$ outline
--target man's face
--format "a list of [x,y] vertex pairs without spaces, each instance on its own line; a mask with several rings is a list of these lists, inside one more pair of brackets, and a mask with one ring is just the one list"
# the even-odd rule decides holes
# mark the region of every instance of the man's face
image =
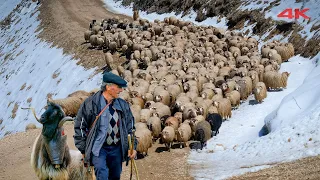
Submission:
[[108,93],[114,98],[118,98],[120,92],[124,91],[123,90],[122,88],[115,84],[111,84],[113,85],[106,86],[107,90]]

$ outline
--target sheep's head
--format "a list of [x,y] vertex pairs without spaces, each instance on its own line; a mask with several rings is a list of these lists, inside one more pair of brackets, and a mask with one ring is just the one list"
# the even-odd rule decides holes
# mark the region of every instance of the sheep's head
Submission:
[[41,115],[39,122],[44,125],[43,126],[42,135],[49,139],[52,139],[58,126],[60,122],[65,116],[65,114],[61,107],[61,106],[58,105],[49,101],[48,100],[47,108],[45,112]]
[[66,117],[65,114],[60,106],[52,102],[48,101],[47,110],[42,114],[39,122],[43,124],[42,135],[44,139],[43,143],[52,164],[57,168],[59,168],[62,163],[65,156],[65,153],[68,153],[67,138],[64,134],[64,131],[62,127],[64,123],[68,120],[72,120],[72,118],[70,117]]

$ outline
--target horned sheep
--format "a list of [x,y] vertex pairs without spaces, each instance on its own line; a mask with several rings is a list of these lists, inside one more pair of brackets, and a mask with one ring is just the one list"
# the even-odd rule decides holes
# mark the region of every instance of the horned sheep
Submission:
[[36,139],[33,146],[31,156],[31,164],[37,175],[39,179],[62,179],[60,180],[75,179],[81,177],[85,179],[94,179],[95,177],[93,173],[88,173],[88,171],[83,167],[82,156],[80,152],[76,153],[71,153],[68,146],[67,141],[67,137],[64,133],[63,125],[65,121],[72,120],[72,117],[67,117],[60,106],[58,104],[48,101],[47,110],[42,114],[40,119],[37,118],[33,109],[33,113],[38,122],[44,125],[41,133]]

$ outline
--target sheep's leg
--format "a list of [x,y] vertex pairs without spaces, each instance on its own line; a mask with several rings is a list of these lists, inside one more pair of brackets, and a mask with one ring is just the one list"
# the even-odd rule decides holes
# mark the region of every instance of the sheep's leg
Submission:
[[180,144],[180,149],[182,149],[182,142],[178,143]]

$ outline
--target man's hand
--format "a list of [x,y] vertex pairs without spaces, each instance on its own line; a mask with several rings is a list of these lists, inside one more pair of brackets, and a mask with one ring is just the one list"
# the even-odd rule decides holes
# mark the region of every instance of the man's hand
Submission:
[[135,150],[134,149],[131,155],[131,150],[128,150],[128,157],[131,159],[135,158],[137,154],[137,151]]

